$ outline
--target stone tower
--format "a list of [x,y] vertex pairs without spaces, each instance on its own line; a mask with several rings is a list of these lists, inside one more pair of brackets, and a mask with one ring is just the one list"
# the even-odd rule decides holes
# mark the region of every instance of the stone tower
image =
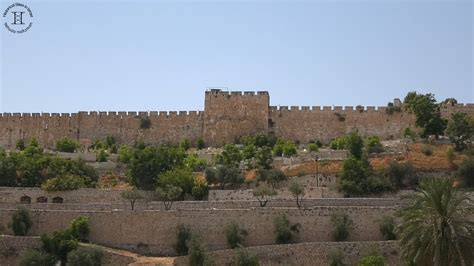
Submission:
[[213,89],[205,92],[205,106],[203,126],[203,135],[205,142],[211,145],[221,145],[224,143],[231,143],[237,138],[241,136],[268,132],[269,104],[269,93],[265,91],[253,92],[226,92],[219,89]]

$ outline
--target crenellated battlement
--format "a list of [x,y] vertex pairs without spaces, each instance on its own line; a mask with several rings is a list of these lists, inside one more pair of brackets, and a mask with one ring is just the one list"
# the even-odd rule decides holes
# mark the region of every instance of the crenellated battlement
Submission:
[[225,91],[221,89],[211,89],[205,92],[206,95],[212,95],[231,96],[267,96],[269,95],[268,91]]
[[69,117],[78,117],[76,116],[85,117],[118,117],[116,116],[125,117],[148,116],[152,117],[157,116],[169,117],[172,116],[201,116],[205,113],[202,111],[138,111],[140,112],[132,111],[117,111],[119,112],[111,111],[98,111],[80,111],[76,113],[0,113],[0,118],[4,117],[5,118],[46,118]]

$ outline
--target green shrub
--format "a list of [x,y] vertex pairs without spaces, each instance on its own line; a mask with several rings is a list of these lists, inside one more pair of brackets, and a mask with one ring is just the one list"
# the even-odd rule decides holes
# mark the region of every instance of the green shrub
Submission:
[[47,180],[42,184],[41,188],[46,191],[48,192],[63,191],[75,190],[77,189],[86,187],[86,183],[84,178],[79,176],[67,175],[60,177],[55,177]]
[[67,254],[67,266],[100,266],[102,265],[101,261],[103,256],[103,253],[101,249],[97,248],[86,248],[80,247],[72,251]]
[[[162,188],[166,188],[168,186],[173,186],[181,188],[183,193],[191,194],[195,183],[195,178],[193,173],[189,169],[183,168],[176,168],[165,172],[159,176],[158,186]],[[184,194],[180,195],[184,197]]]
[[338,250],[334,251],[329,254],[329,265],[332,266],[344,266],[348,265],[344,262],[344,256],[342,252]]
[[409,138],[413,140],[414,140],[416,136],[416,132],[414,132],[411,128],[407,127],[409,128],[405,128],[404,133],[405,134],[403,134],[405,138]]
[[205,148],[205,143],[203,139],[201,138],[199,138],[197,142],[197,148],[200,150]]
[[242,184],[244,181],[244,179],[240,172],[238,168],[232,166],[230,167],[223,166],[219,166],[215,168],[207,168],[206,171],[206,178],[209,183],[220,184],[222,189],[224,189],[227,184],[233,185]]
[[418,180],[413,167],[409,162],[404,163],[400,163],[396,161],[390,161],[387,168],[385,170],[386,175],[394,186],[399,189],[404,188],[413,188],[418,182]]
[[201,183],[195,182],[195,184],[192,189],[191,194],[194,198],[196,200],[202,200],[208,195],[209,191],[207,183]]
[[274,189],[278,188],[279,183],[283,181],[287,180],[287,178],[283,171],[282,171],[278,169],[268,169],[270,170],[264,169],[260,169],[258,170],[257,181],[260,182],[265,182],[269,185]]
[[75,238],[82,242],[87,242],[88,236],[90,232],[90,225],[89,218],[84,216],[79,216],[71,221],[69,228],[70,232],[74,238]]
[[474,187],[474,158],[470,158],[463,161],[456,172],[456,176],[458,176],[461,180],[462,181],[464,186],[467,187]]
[[285,214],[281,214],[281,215],[275,217],[273,222],[274,224],[274,231],[275,239],[277,244],[285,244],[290,243],[294,240],[295,236],[295,234],[299,233],[300,224],[296,224],[290,225],[290,223],[286,215]]
[[357,266],[384,266],[388,265],[388,264],[383,256],[379,255],[371,255],[369,256],[364,257],[358,262]]
[[371,136],[366,139],[366,144],[365,142],[366,148],[368,153],[380,153],[384,151],[384,149],[378,136]]
[[151,126],[151,121],[149,117],[147,116],[143,117],[140,117],[140,129],[149,129]]
[[20,207],[13,213],[11,222],[10,226],[15,236],[26,236],[33,223],[32,222],[30,212],[29,210],[24,208]]
[[26,147],[25,140],[23,139],[19,139],[18,141],[17,139],[16,145],[17,146],[15,146],[17,150],[23,151]]
[[351,231],[353,226],[353,222],[347,214],[342,212],[337,212],[332,214],[331,219],[332,227],[333,225],[332,232],[332,236],[335,241],[344,241],[348,239],[350,231]]
[[276,156],[286,156],[288,157],[297,154],[297,150],[295,145],[294,142],[288,140],[278,139],[276,143],[273,147],[273,151]]
[[56,150],[61,152],[65,152],[72,153],[80,146],[76,141],[72,139],[67,137],[64,137],[56,141]]
[[318,151],[318,147],[315,143],[312,143],[308,144],[308,149],[310,152],[314,152]]
[[107,160],[108,154],[105,149],[99,149],[96,153],[96,161],[99,162],[106,162]]
[[206,254],[204,246],[200,237],[196,235],[193,235],[188,243],[189,249],[188,253],[189,259],[189,265],[192,266],[203,266],[207,264],[205,263],[209,260]]
[[207,165],[207,161],[203,159],[199,158],[199,156],[195,154],[190,154],[185,158],[184,162],[185,166],[190,169],[196,172],[200,172],[204,170],[205,169]]
[[433,151],[432,147],[431,147],[427,145],[423,145],[421,148],[421,152],[425,155],[427,156],[431,156],[433,153]]
[[191,148],[191,143],[189,139],[183,139],[180,143],[180,148],[181,148],[186,151],[187,150]]
[[27,249],[25,250],[24,250],[20,253],[18,261],[18,265],[23,266],[54,266],[56,263],[55,258],[49,254],[32,249]]
[[54,232],[50,235],[45,234],[41,236],[41,240],[43,249],[48,253],[54,256],[56,259],[61,261],[63,266],[67,259],[67,254],[74,250],[78,247],[78,240],[69,232],[71,231],[67,229],[63,231]]
[[237,251],[234,264],[231,265],[240,266],[259,266],[260,264],[258,257],[254,254],[250,253],[249,251],[245,249],[239,248]]
[[347,144],[348,140],[347,136],[341,136],[337,137],[330,142],[329,147],[334,150],[342,150],[347,148]]
[[175,247],[176,253],[180,256],[184,256],[188,254],[188,247],[187,243],[191,238],[191,232],[189,226],[186,226],[182,224],[179,224],[177,228],[177,241]]
[[393,217],[389,216],[384,216],[380,221],[379,225],[379,229],[381,233],[384,240],[394,240],[396,239],[395,228],[395,222]]
[[247,235],[247,231],[241,228],[240,227],[237,223],[233,222],[226,227],[225,232],[227,242],[230,248],[233,249],[237,247],[242,247],[244,242],[244,240]]
[[130,148],[126,145],[122,144],[124,145],[121,145],[118,152],[118,156],[117,161],[122,163],[127,164],[129,163],[132,157],[132,152]]

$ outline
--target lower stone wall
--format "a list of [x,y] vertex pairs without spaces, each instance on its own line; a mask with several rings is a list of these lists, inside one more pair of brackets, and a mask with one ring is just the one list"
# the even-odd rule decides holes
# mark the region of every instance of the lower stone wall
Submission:
[[[0,235],[0,266],[14,266],[18,265],[18,261],[20,253],[24,250],[29,249],[41,249],[41,245],[40,237],[34,236],[14,236]],[[98,246],[98,248],[103,250],[102,266],[111,266],[128,265],[136,261],[133,255],[126,252],[119,252]],[[91,246],[82,244],[81,245],[86,248],[91,248]]]
[[[339,251],[343,254],[347,265],[356,265],[359,260],[363,257],[370,254],[376,253],[384,256],[390,266],[404,265],[400,257],[399,245],[397,241],[369,241],[365,242],[320,242],[280,245],[272,245],[251,247],[245,248],[249,253],[258,256],[261,266],[286,265],[329,265],[330,262],[329,257],[332,252]],[[208,253],[208,255],[216,265],[234,265],[237,250],[223,250]],[[175,265],[180,266],[188,265],[188,257],[177,257],[175,260]]]
[[[247,245],[252,246],[275,244],[273,233],[273,221],[276,216],[286,214],[291,223],[298,223],[302,226],[296,242],[312,242],[331,241],[331,215],[336,212],[346,212],[354,222],[354,228],[349,237],[348,241],[373,241],[383,239],[378,229],[378,221],[382,216],[393,214],[397,207],[315,207],[306,209],[286,208],[268,208],[205,210],[136,211],[72,211],[32,210],[33,227],[28,234],[33,235],[39,235],[43,233],[49,233],[66,228],[72,219],[82,215],[91,218],[91,229],[90,240],[97,244],[134,251],[144,254],[151,254],[169,256],[176,255],[173,247],[176,241],[177,225],[182,224],[189,225],[192,232],[201,235],[204,241],[209,244],[209,250],[218,250],[227,249],[227,245],[224,232],[227,225],[232,222],[236,222],[248,231]],[[0,209],[0,224],[6,228],[15,209]]]

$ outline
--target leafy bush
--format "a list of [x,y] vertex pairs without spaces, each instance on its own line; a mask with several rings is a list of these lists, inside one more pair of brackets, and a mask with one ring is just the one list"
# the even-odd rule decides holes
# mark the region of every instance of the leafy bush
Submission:
[[452,114],[449,122],[447,128],[446,132],[451,142],[454,143],[456,151],[461,151],[467,148],[471,142],[472,137],[474,134],[474,118],[470,117],[467,113],[458,112]]
[[[173,186],[181,188],[182,193],[192,194],[191,193],[194,186],[195,178],[193,173],[189,169],[183,168],[174,168],[176,169],[169,170],[165,172],[159,176],[158,186],[162,188],[166,188],[168,186]],[[184,194],[180,195],[184,197]]]
[[333,227],[332,230],[332,236],[335,241],[346,241],[349,236],[350,231],[351,231],[353,226],[353,222],[347,214],[342,212],[337,212],[332,214],[331,218],[331,222]]
[[189,248],[188,252],[189,260],[189,265],[192,266],[202,266],[207,264],[205,263],[209,260],[206,254],[204,246],[200,237],[196,235],[193,235],[188,243]]
[[342,150],[347,148],[347,144],[348,140],[347,136],[341,136],[337,137],[330,142],[329,147],[334,150]]
[[69,228],[69,230],[72,236],[78,240],[82,242],[87,242],[88,236],[90,232],[90,225],[89,218],[84,216],[79,216],[71,221]]
[[232,265],[239,266],[259,266],[260,264],[258,257],[255,255],[250,253],[248,250],[240,248],[237,251],[235,259],[235,263]]
[[107,160],[108,154],[105,149],[99,149],[96,153],[96,161],[99,162],[106,162]]
[[74,250],[78,247],[78,240],[71,234],[69,230],[66,230],[58,232],[54,232],[50,235],[43,234],[41,237],[42,246],[45,251],[53,256],[58,260],[59,260],[64,264],[67,260],[67,254]]
[[[186,154],[182,149],[166,145],[160,145],[159,147],[153,146],[147,146],[143,144],[137,143],[137,147],[133,149],[130,161],[127,165],[128,170],[127,174],[130,180],[130,183],[139,189],[154,190],[161,174],[172,169],[183,166],[184,159],[186,158]],[[189,194],[192,188],[192,183],[187,191]]]
[[242,184],[244,181],[244,179],[240,172],[236,167],[231,167],[219,166],[215,168],[207,168],[206,171],[206,178],[209,183],[220,184],[222,189],[224,189],[227,183],[232,185],[237,184]]
[[22,151],[26,148],[26,144],[24,139],[21,139],[17,140],[17,141],[15,146],[17,150]]
[[366,148],[368,153],[380,153],[384,151],[384,149],[378,136],[371,136],[366,139],[366,144],[365,142]]
[[286,215],[285,214],[281,214],[281,215],[275,217],[273,222],[274,224],[274,231],[275,239],[277,244],[285,244],[290,243],[294,240],[295,236],[295,234],[299,233],[300,224],[296,224],[290,225],[290,223]]
[[54,266],[56,263],[55,258],[49,254],[32,249],[26,249],[21,252],[19,256],[18,265],[23,266]]
[[197,182],[195,179],[195,183],[192,189],[191,194],[194,198],[196,200],[201,200],[208,195],[209,191],[208,186],[206,182]]
[[272,167],[273,158],[272,151],[270,147],[265,146],[263,147],[258,147],[255,154],[256,167],[258,167],[266,169],[271,169]]
[[310,152],[314,152],[318,151],[318,147],[315,143],[312,143],[308,144],[308,149]]
[[269,185],[274,189],[276,189],[277,188],[279,183],[283,181],[287,180],[287,178],[283,171],[282,171],[278,169],[268,169],[270,170],[264,169],[258,169],[257,181],[261,182],[265,182]]
[[286,156],[288,157],[297,154],[297,150],[295,145],[292,141],[280,139],[278,139],[276,143],[273,147],[273,151],[276,156]]
[[329,265],[332,266],[346,266],[346,264],[344,261],[344,256],[342,252],[338,250],[334,251],[329,254]]
[[387,191],[392,191],[393,187],[389,180],[384,176],[375,175],[366,157],[359,159],[351,156],[344,160],[342,170],[339,177],[338,184],[339,190],[344,192],[346,195],[351,196],[356,195],[356,196],[381,193]]
[[396,239],[395,228],[395,222],[393,217],[389,216],[384,216],[381,220],[379,224],[379,229],[381,233],[384,240],[394,240]]
[[147,116],[145,117],[140,117],[140,129],[149,129],[151,126],[151,121],[149,117]]
[[390,180],[393,185],[397,188],[413,188],[418,182],[413,166],[408,162],[404,163],[400,163],[396,161],[390,161],[387,168],[385,170],[387,176]]
[[77,141],[67,137],[64,137],[56,141],[56,150],[58,151],[72,153],[80,146]]
[[122,144],[124,145],[121,145],[118,152],[118,156],[117,161],[122,163],[127,164],[129,163],[132,157],[132,152],[130,148],[126,145]]
[[86,187],[86,182],[84,178],[79,176],[69,175],[64,175],[66,176],[59,177],[55,177],[47,180],[42,184],[41,188],[46,191],[48,192],[63,191],[75,190],[77,189]]
[[191,148],[191,143],[189,139],[184,139],[180,142],[180,146],[179,144],[180,148],[181,148],[186,151],[187,150]]
[[474,187],[474,158],[470,158],[463,161],[456,172],[456,174],[462,181],[465,187]]
[[379,255],[371,255],[364,257],[359,261],[357,265],[360,266],[384,266],[388,265],[388,264],[383,256]]
[[200,172],[202,171],[206,168],[207,164],[206,160],[199,158],[198,155],[194,154],[189,154],[184,161],[184,165],[188,168],[196,172]]
[[199,138],[197,142],[197,148],[200,150],[205,148],[205,143],[203,139],[201,138]]
[[86,248],[80,247],[72,251],[67,254],[67,266],[100,266],[102,265],[101,261],[103,256],[103,253],[101,249],[97,248]]
[[24,208],[20,207],[13,213],[11,222],[10,226],[15,236],[26,236],[33,223],[32,222],[30,212],[29,210]]
[[237,247],[242,247],[244,242],[244,240],[248,233],[245,229],[241,229],[239,225],[237,223],[233,222],[226,227],[225,232],[227,242],[230,248],[233,249]]
[[416,136],[416,132],[414,132],[411,128],[407,127],[407,129],[406,127],[403,134],[405,138],[408,138],[414,140]]
[[432,147],[431,147],[427,145],[423,145],[421,148],[421,152],[425,155],[427,156],[431,156],[433,153],[433,151]]
[[242,160],[242,154],[241,154],[239,149],[236,145],[232,144],[229,144],[225,145],[223,150],[221,154],[217,155],[215,158],[216,164],[227,165],[225,166],[234,167],[239,167],[240,163]]
[[175,247],[176,253],[180,256],[184,256],[188,254],[188,247],[187,243],[191,238],[191,232],[189,226],[186,226],[182,224],[179,224],[177,228],[177,241]]

